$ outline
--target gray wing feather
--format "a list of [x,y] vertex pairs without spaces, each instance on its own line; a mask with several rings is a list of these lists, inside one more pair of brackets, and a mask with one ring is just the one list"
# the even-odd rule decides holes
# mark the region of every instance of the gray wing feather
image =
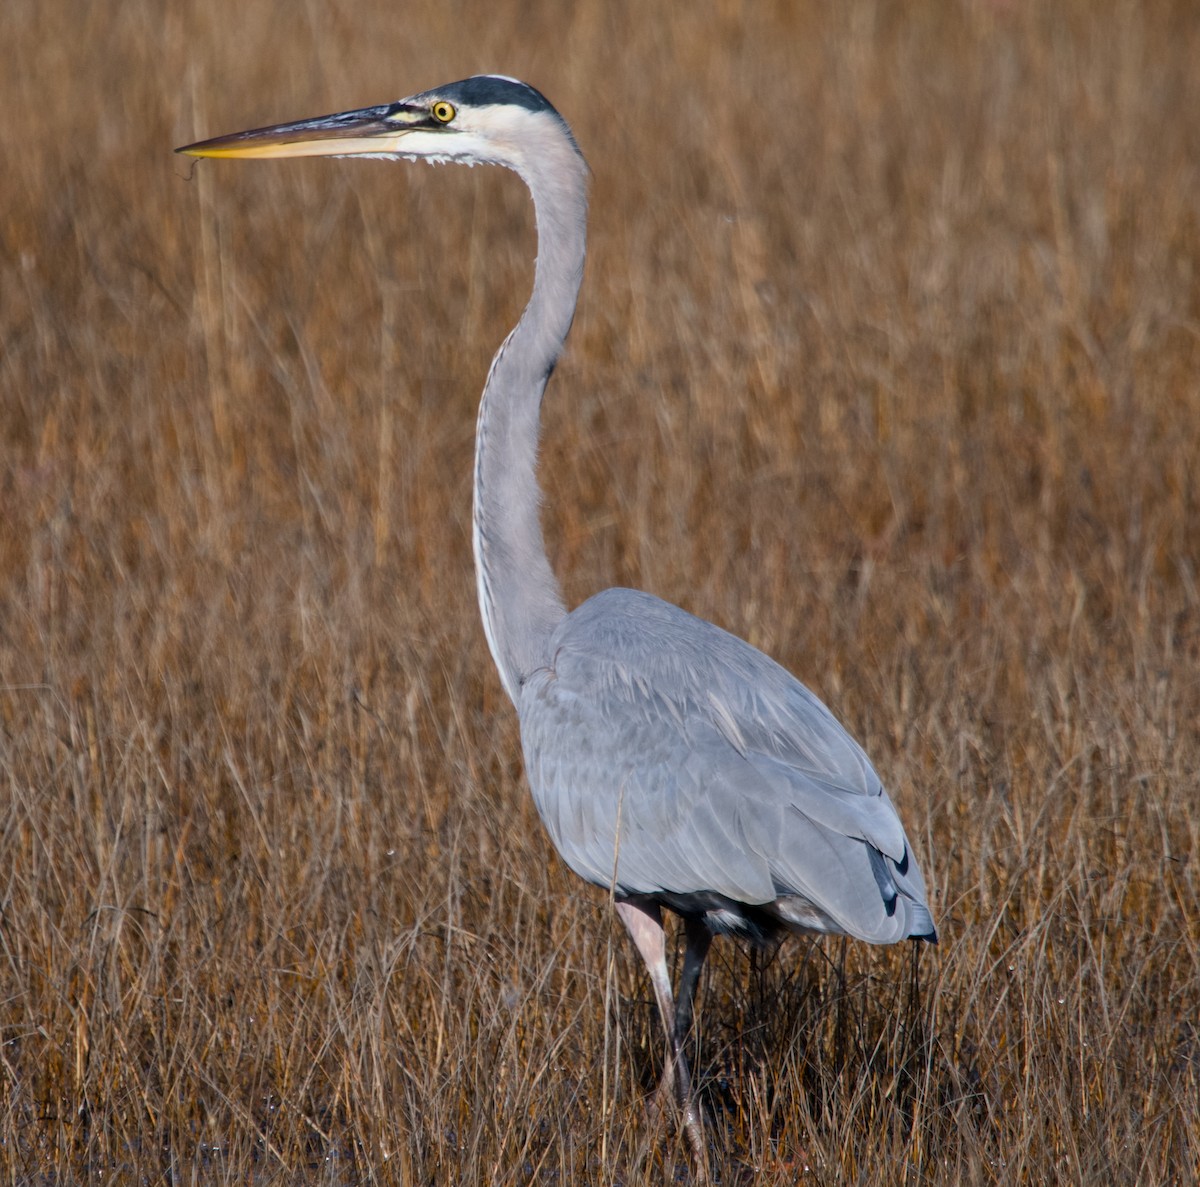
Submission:
[[630,894],[718,895],[738,903],[761,905],[792,897],[813,907],[806,924],[882,942],[932,931],[923,882],[895,809],[862,750],[816,697],[779,665],[745,642],[650,595],[616,588],[595,596],[561,621],[550,642],[547,665],[528,676],[518,700],[527,770],[537,807],[560,854],[571,868],[590,881]]

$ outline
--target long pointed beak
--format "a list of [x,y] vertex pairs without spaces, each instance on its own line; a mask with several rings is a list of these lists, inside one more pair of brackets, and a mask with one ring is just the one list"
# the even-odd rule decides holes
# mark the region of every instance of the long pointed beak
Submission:
[[397,103],[250,130],[206,140],[178,148],[176,152],[197,157],[220,158],[288,158],[310,156],[336,156],[362,154],[385,154],[399,152],[399,143],[411,130],[439,128],[423,108]]

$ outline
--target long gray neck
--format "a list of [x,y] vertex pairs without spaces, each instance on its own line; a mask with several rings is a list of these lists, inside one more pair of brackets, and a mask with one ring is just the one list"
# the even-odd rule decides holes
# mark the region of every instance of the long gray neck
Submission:
[[494,358],[479,407],[475,458],[473,536],[479,599],[486,636],[507,693],[515,703],[527,674],[547,662],[547,640],[566,612],[561,591],[546,554],[540,516],[541,493],[536,476],[541,400],[574,314],[585,257],[587,168],[564,127],[556,119],[535,151],[511,163],[527,183],[534,200],[538,233],[538,253],[532,294],[523,315]]

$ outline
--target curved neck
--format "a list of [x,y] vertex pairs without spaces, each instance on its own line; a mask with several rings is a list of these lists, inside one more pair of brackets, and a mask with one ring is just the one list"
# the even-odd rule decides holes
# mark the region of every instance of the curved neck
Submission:
[[538,234],[538,252],[532,296],[520,320],[494,357],[479,408],[475,454],[473,537],[479,600],[486,636],[507,694],[515,701],[527,674],[547,662],[546,648],[550,634],[566,612],[561,591],[546,554],[540,516],[541,493],[536,475],[541,399],[574,315],[585,255],[587,168],[564,127],[561,137],[542,141],[537,151],[508,162],[525,180],[534,201]]

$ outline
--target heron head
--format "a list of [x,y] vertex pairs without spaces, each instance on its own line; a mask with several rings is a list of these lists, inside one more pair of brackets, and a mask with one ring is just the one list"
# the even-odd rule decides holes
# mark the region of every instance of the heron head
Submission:
[[539,91],[525,83],[502,76],[482,74],[389,104],[245,131],[184,146],[175,151],[196,157],[231,158],[278,158],[363,155],[389,159],[419,159],[470,164],[500,164],[523,171],[522,165],[547,139],[566,140],[578,152],[566,123]]

